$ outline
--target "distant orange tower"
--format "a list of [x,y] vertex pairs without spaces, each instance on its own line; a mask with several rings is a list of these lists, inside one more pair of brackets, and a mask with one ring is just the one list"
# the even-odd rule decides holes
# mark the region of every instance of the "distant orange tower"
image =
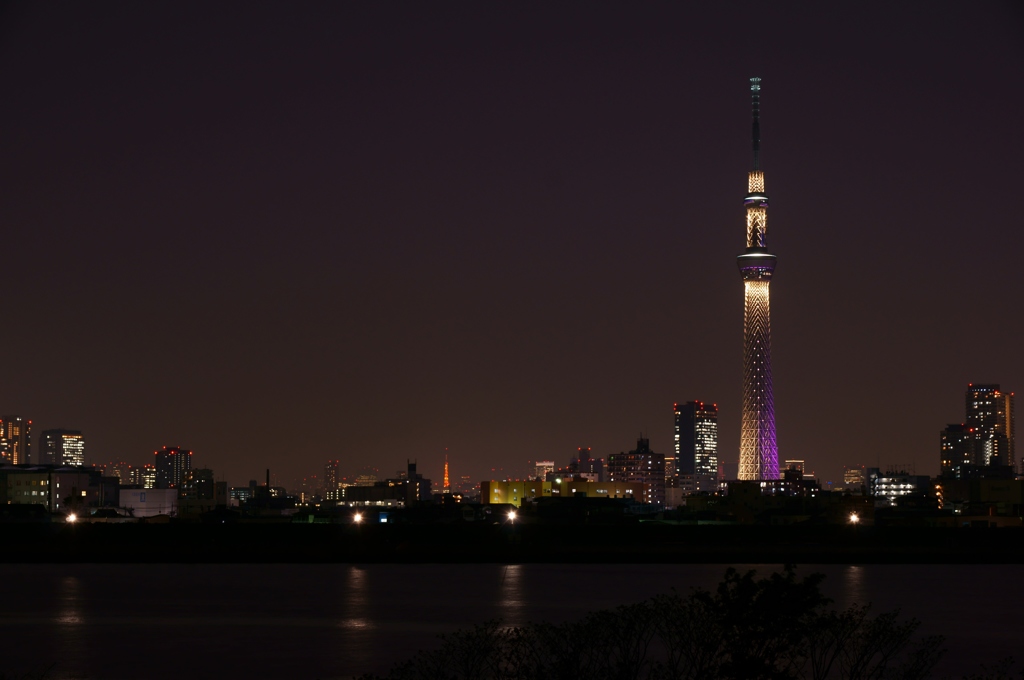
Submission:
[[450,493],[449,470],[447,454],[445,456],[444,470],[443,481],[443,489],[442,493]]

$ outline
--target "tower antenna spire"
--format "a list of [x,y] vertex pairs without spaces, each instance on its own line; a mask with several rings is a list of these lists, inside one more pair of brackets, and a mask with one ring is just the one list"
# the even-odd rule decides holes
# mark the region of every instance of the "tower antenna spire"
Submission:
[[761,78],[753,76],[750,80],[750,85],[752,100],[752,131],[753,153],[753,171],[760,171],[759,161],[760,143],[759,110],[759,101],[761,85],[760,86]]
[[744,200],[746,211],[746,249],[737,260],[744,286],[743,410],[741,428],[739,480],[775,480],[779,478],[778,457],[772,382],[769,289],[777,258],[766,249],[768,197],[765,191],[765,177],[759,166],[760,137],[759,116],[760,78],[750,78],[752,112],[753,170],[748,173],[748,192]]

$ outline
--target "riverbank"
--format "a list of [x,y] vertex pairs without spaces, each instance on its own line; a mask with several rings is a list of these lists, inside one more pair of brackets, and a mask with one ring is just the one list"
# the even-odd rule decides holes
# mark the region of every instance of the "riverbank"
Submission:
[[3,525],[0,529],[3,545],[0,562],[11,563],[487,563],[769,563],[878,564],[894,563],[1003,564],[1024,563],[1024,529],[918,528],[846,526],[792,527],[726,526],[684,526],[649,523],[629,525],[340,525],[250,524],[171,524]]

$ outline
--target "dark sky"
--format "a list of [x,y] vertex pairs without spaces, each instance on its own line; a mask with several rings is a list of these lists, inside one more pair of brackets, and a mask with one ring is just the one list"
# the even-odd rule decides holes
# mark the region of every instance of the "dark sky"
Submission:
[[453,475],[524,474],[527,460],[551,458],[564,465],[577,446],[590,445],[599,456],[631,448],[644,430],[658,452],[671,450],[672,402],[697,399],[719,403],[721,458],[738,459],[743,287],[734,260],[744,245],[743,195],[750,162],[748,77],[762,76],[762,157],[770,196],[769,244],[780,258],[772,290],[775,392],[780,458],[801,458],[828,480],[849,464],[914,464],[919,473],[938,473],[938,430],[961,419],[967,382],[993,382],[1024,392],[1021,190],[1024,185],[1024,13],[1011,3],[715,3],[721,10],[680,3],[57,3],[7,4],[0,14],[0,281],[4,299],[0,411],[32,418],[36,429],[67,426],[86,432],[88,460],[146,462],[162,444],[180,444],[234,485],[273,469],[281,482],[321,471],[324,459],[339,458],[347,472],[368,464],[390,474],[412,457],[436,481],[448,446]]

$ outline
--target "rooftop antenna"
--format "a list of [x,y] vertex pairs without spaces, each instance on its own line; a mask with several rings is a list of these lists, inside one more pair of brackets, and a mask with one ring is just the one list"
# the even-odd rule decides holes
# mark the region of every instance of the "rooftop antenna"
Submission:
[[752,131],[753,153],[753,171],[760,171],[759,161],[760,141],[759,114],[759,101],[761,85],[760,86],[761,78],[757,77],[750,77],[752,102]]

